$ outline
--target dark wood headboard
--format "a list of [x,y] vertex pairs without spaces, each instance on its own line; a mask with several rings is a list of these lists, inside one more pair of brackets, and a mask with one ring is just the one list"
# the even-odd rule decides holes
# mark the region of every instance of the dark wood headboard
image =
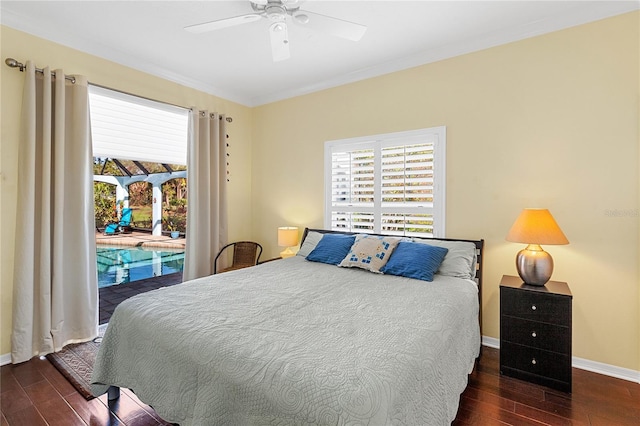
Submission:
[[[476,253],[477,259],[475,281],[478,287],[479,309],[479,316],[480,334],[482,337],[482,291],[483,269],[483,259],[484,239],[479,240],[463,239],[437,238],[423,237],[410,237],[426,241],[433,240],[470,242],[474,244],[476,248]],[[359,232],[345,231],[340,231],[320,229],[313,229],[305,228],[300,244],[301,247],[309,231],[314,231],[320,233],[332,233],[352,235],[357,234]],[[397,237],[402,237],[402,236],[383,234],[367,234],[370,235],[379,235]]]

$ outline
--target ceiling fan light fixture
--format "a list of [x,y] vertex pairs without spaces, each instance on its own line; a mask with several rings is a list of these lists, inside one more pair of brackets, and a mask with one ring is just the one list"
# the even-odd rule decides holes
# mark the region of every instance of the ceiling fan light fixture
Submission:
[[265,9],[266,14],[269,19],[273,21],[282,21],[286,18],[287,14],[286,8],[281,5],[269,4]]
[[293,17],[296,21],[297,22],[301,24],[307,24],[309,21],[309,16],[306,14],[302,12],[299,12],[295,14],[294,13]]

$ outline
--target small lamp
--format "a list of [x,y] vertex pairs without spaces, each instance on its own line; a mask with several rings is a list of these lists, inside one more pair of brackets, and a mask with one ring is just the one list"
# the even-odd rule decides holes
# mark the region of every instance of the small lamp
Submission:
[[290,249],[298,244],[298,227],[278,227],[278,245],[281,247],[286,247],[286,249],[279,254],[283,258],[287,258],[295,255],[295,253]]
[[518,274],[527,285],[544,286],[550,279],[553,269],[553,260],[550,254],[541,248],[540,244],[561,245],[569,244],[568,240],[550,213],[548,209],[524,209],[516,220],[506,237],[506,241],[529,244],[517,254],[516,263]]

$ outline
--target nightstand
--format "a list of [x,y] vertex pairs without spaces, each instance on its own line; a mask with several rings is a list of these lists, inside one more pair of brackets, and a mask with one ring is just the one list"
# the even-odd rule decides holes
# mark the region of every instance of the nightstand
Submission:
[[528,381],[566,392],[571,392],[572,380],[571,369],[572,347],[572,295],[566,282],[549,281],[545,286],[532,286],[524,284],[520,277],[504,275],[500,284],[500,372],[504,375]]

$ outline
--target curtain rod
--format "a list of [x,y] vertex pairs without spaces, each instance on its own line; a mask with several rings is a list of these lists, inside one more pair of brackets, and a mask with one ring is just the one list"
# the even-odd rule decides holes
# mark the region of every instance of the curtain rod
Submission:
[[[23,72],[26,66],[22,63],[12,58],[7,58],[5,61],[6,65],[7,65],[12,68],[19,68],[20,71]],[[66,76],[65,74],[65,79],[69,81],[73,84],[75,84],[76,79],[72,76]],[[44,73],[44,70],[36,67],[35,71],[42,74]],[[51,75],[56,78],[56,73],[52,70]]]
[[[141,98],[155,102],[159,102],[177,107],[191,110],[191,108],[186,107],[179,105],[174,104],[149,98],[119,90],[104,86],[92,83],[89,83],[97,87],[98,87],[119,92],[124,94]],[[12,68],[18,68],[22,73],[26,66],[22,63],[12,58],[7,58],[5,61],[6,65]],[[76,80],[74,76],[66,76],[65,74],[65,79],[69,81],[74,84]],[[232,117],[226,117],[226,121],[230,123],[233,121]],[[44,69],[36,68],[36,72],[43,73]],[[52,71],[51,73],[55,78],[56,74]]]

